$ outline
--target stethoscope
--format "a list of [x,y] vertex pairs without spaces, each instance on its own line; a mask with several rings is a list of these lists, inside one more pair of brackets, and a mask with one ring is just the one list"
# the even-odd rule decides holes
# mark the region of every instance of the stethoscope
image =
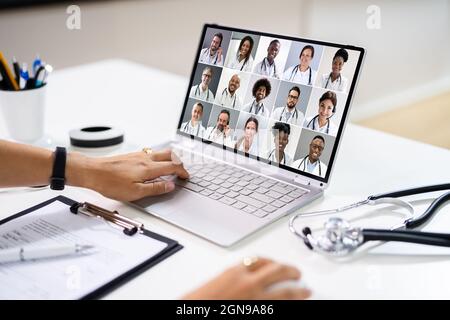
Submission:
[[[324,88],[326,89],[331,78],[331,74],[333,73],[330,73],[327,80],[326,84]],[[339,80],[339,85],[341,85],[341,74],[340,73],[338,78]]]
[[[297,73],[299,68],[299,65],[297,65],[291,72],[291,77],[290,75],[289,81],[293,81],[293,79]],[[308,85],[312,85],[311,79],[312,77],[312,72],[311,67],[308,67],[309,71],[309,78]]]
[[[267,67],[265,62],[266,60],[269,65],[269,74],[268,74],[270,77],[270,63],[268,61],[267,57],[265,57],[262,62],[260,68],[262,74],[263,72],[263,68],[264,66],[264,71],[267,71]],[[274,69],[274,73],[272,74],[276,75],[276,65],[274,60],[273,65]]]
[[[284,150],[283,153],[283,164],[286,165],[286,156]],[[275,151],[275,149],[273,149],[270,153],[268,157],[269,161],[270,159],[274,153]],[[274,159],[276,160],[275,156]]]
[[[303,170],[301,171],[306,171],[306,159],[310,156],[308,155],[304,157],[300,163],[298,167],[299,170],[301,170],[300,168],[303,163]],[[319,176],[321,176],[321,164],[320,159],[316,160],[318,161],[319,171]]]
[[[235,108],[236,98],[237,98],[236,91],[233,98],[233,105],[232,103],[233,109]],[[227,90],[227,88],[225,88],[222,92],[222,98],[224,94],[228,95]],[[231,94],[230,95],[231,97]]]
[[[256,101],[255,99],[252,103],[249,113],[253,113],[253,108],[255,105],[255,115],[258,115],[258,106]],[[265,104],[261,103],[261,108],[260,106],[259,111],[261,111],[261,113],[264,113],[264,105]]]
[[[298,119],[298,112],[296,108],[294,108],[294,113],[290,118],[291,120],[294,116],[295,117],[297,121]],[[285,113],[286,105],[283,109],[279,118],[279,121],[282,121],[283,114]],[[288,119],[287,121],[289,121]]]
[[[200,95],[200,90],[199,88],[200,84],[198,84],[195,91],[194,96]],[[208,87],[207,89],[207,95],[206,99],[208,102],[209,98],[209,93],[210,91]]]
[[[183,130],[184,132],[188,132],[187,129],[189,125],[190,123],[191,125],[191,120],[189,120],[185,125]],[[199,136],[200,124],[198,124],[197,133],[196,135]],[[192,127],[194,128],[193,125]]]
[[[217,64],[218,57],[218,53],[216,51],[215,58],[215,59],[213,63],[211,64]],[[206,56],[211,56],[210,53],[211,52],[209,47],[205,53],[208,55]]]
[[[315,120],[320,116],[318,115],[314,116],[309,122],[308,121],[307,128],[310,128],[311,123],[312,125],[312,130],[315,130]],[[330,122],[330,120],[328,120],[332,117],[328,118],[327,119],[327,125],[326,132],[324,133],[329,134]]]
[[[248,62],[248,58],[243,59],[244,61],[244,62],[241,67],[240,70],[241,71],[242,71],[244,67],[247,63]],[[236,57],[236,61],[238,62],[238,64],[240,63],[239,58],[239,51]]]
[[[291,232],[300,237],[309,249],[325,255],[334,256],[344,256],[351,253],[364,244],[371,241],[393,241],[450,247],[450,234],[417,231],[413,229],[426,225],[442,205],[450,200],[450,192],[447,192],[435,199],[431,204],[423,213],[416,217],[414,207],[409,203],[398,198],[400,197],[445,190],[450,190],[450,183],[445,184],[434,185],[408,189],[376,195],[369,196],[367,199],[337,209],[297,214],[290,219],[289,226]],[[325,225],[325,234],[315,238],[310,228],[305,226],[300,233],[294,226],[294,221],[300,217],[315,216],[333,213],[338,213],[364,205],[377,205],[380,204],[393,204],[407,209],[409,213],[409,217],[405,220],[401,224],[390,229],[371,229],[351,227],[347,221],[338,217],[329,218]]]
[[[215,125],[211,131],[208,136],[208,140],[211,140],[211,136],[212,134],[216,129],[217,125]],[[225,132],[221,132],[221,134],[224,141],[226,137],[225,135]]]

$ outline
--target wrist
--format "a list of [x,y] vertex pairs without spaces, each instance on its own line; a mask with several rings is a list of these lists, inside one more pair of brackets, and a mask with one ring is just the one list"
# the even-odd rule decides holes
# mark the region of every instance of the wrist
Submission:
[[86,156],[78,153],[70,153],[67,155],[66,168],[66,184],[68,185],[85,188],[90,188],[91,184],[90,180],[93,175],[95,168],[95,159]]

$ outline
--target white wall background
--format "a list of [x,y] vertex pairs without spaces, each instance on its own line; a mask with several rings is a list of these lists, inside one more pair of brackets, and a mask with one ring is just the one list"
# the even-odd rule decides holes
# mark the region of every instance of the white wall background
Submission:
[[[126,58],[148,65],[186,76],[190,74],[199,39],[202,23],[209,22],[250,29],[359,45],[367,48],[367,56],[351,113],[353,119],[363,118],[395,106],[402,105],[450,89],[450,7],[449,0],[420,1],[416,0],[393,1],[383,0],[371,1],[281,0],[276,2],[256,0],[240,1],[172,0],[81,2],[81,30],[67,30],[66,25],[66,4],[0,11],[0,48],[9,59],[14,55],[22,61],[31,62],[37,52],[57,69],[112,57]],[[369,16],[366,12],[368,5],[377,5],[381,10],[381,30],[369,30],[365,24]]]

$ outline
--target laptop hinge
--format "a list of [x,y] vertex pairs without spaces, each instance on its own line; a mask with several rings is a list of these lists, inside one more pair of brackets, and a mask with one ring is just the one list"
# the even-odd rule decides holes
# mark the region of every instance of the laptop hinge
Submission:
[[325,188],[325,184],[323,183],[307,177],[305,177],[301,175],[296,175],[293,179],[294,183],[308,186],[312,186],[320,189],[324,189]]

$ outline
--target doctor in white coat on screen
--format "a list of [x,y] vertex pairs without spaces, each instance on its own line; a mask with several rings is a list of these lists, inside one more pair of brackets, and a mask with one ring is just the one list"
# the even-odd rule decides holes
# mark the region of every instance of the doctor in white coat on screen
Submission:
[[289,91],[286,103],[284,107],[275,108],[271,115],[271,118],[277,121],[281,121],[287,123],[302,126],[304,119],[304,115],[301,111],[296,108],[297,102],[299,101],[301,93],[300,88],[294,85]]
[[219,144],[224,145],[231,147],[232,143],[231,136],[232,138],[232,130],[229,125],[230,121],[230,112],[224,108],[219,114],[217,119],[217,123],[213,126],[207,128],[203,138],[214,142]]
[[249,154],[258,155],[258,138],[257,138],[259,123],[256,117],[250,116],[246,121],[244,127],[244,132],[243,136],[239,138],[236,142],[234,147],[238,150]]
[[199,62],[215,65],[222,66],[223,64],[223,52],[221,46],[223,38],[223,34],[221,33],[217,33],[213,35],[213,37],[210,46],[206,48],[203,48],[200,53]]
[[327,166],[319,159],[325,146],[325,141],[323,137],[317,134],[312,140],[309,146],[310,150],[308,155],[295,161],[292,165],[293,168],[313,174],[324,178],[326,174],[327,170]]
[[312,86],[316,77],[317,71],[313,70],[310,65],[312,60],[314,56],[314,47],[310,45],[305,45],[301,51],[299,57],[299,64],[289,67],[283,74],[283,80],[299,83],[300,84]]
[[213,69],[210,67],[205,67],[202,72],[201,81],[202,82],[198,84],[193,86],[190,91],[190,97],[191,97],[202,100],[212,103],[214,100],[214,96],[213,92],[209,89],[209,85],[212,79],[213,75]]
[[245,36],[240,42],[237,53],[234,55],[231,53],[230,59],[227,65],[228,68],[236,69],[240,71],[250,72],[253,64],[253,57],[251,56],[252,48],[253,50],[254,40],[249,36]]
[[240,78],[238,74],[234,74],[230,79],[227,88],[224,88],[220,94],[221,95],[217,94],[216,100],[218,105],[228,107],[234,109],[240,109],[242,105],[242,102],[237,91],[240,87]]
[[252,90],[252,95],[254,98],[254,100],[244,106],[243,111],[257,115],[263,116],[265,117],[269,117],[270,113],[269,107],[264,104],[264,99],[270,95],[271,91],[271,85],[268,79],[264,78],[261,78],[254,83]]
[[194,135],[203,138],[206,130],[202,125],[203,107],[202,103],[196,102],[198,103],[195,103],[192,109],[191,115],[191,119],[189,121],[182,123],[180,130],[188,134]]
[[348,59],[348,53],[345,49],[341,48],[336,52],[332,61],[332,72],[322,75],[321,84],[322,88],[329,89],[334,91],[347,92],[348,80],[347,78],[343,76],[341,72],[344,65]]
[[338,128],[331,120],[332,116],[336,113],[337,98],[335,93],[331,91],[328,91],[323,94],[319,100],[318,114],[314,116],[306,118],[304,122],[304,127],[309,129],[330,135],[336,136]]
[[276,64],[275,58],[276,58],[280,50],[281,45],[279,40],[276,39],[271,41],[267,49],[267,56],[263,58],[262,62],[257,63],[253,70],[254,73],[276,78],[279,79],[280,77],[280,71]]
[[276,163],[285,165],[290,166],[292,163],[292,159],[285,151],[286,147],[289,142],[289,137],[291,128],[289,124],[280,122],[276,122],[272,128],[272,133],[274,137],[274,147],[269,153],[267,157],[269,161]]

